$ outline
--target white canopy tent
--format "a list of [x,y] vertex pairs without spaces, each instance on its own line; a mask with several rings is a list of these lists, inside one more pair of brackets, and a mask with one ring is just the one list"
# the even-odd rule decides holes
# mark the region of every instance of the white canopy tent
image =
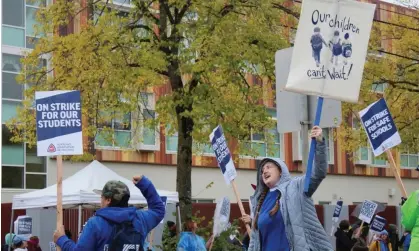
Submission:
[[[87,166],[70,177],[64,180],[62,184],[62,200],[63,208],[73,208],[78,206],[79,212],[78,229],[80,233],[81,225],[81,211],[82,207],[99,207],[101,199],[100,196],[92,191],[96,189],[100,191],[109,180],[118,180],[123,182],[129,187],[130,193],[130,197],[129,204],[136,205],[147,204],[146,200],[139,189],[129,180],[119,175],[101,163],[95,160]],[[57,185],[55,184],[44,189],[13,196],[12,209],[12,215],[11,224],[15,210],[20,209],[43,208],[48,207],[56,207],[57,203]],[[178,193],[176,192],[161,190],[156,190],[161,197],[167,197],[167,203],[174,203],[178,202]]]
[[[90,163],[90,164],[67,179],[63,180],[62,189],[63,196],[62,201],[64,209],[65,208],[73,207],[79,205],[96,205],[100,204],[100,196],[92,191],[96,189],[101,190],[108,180],[118,180],[123,182],[129,187],[130,193],[130,199],[129,203],[134,205],[143,204],[147,204],[146,200],[139,189],[129,180],[119,175],[96,160]],[[12,210],[18,209],[39,208],[56,206],[57,198],[57,185],[55,184],[44,189],[22,194],[16,195],[13,198]],[[174,203],[178,202],[178,193],[164,190],[157,190],[161,197],[167,197],[167,203]]]

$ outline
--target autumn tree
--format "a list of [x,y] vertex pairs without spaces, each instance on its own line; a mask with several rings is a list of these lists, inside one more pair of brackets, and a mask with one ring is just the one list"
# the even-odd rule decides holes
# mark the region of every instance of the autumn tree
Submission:
[[[210,131],[218,124],[222,125],[227,135],[244,142],[249,139],[250,132],[265,133],[268,128],[274,126],[266,109],[260,101],[263,93],[272,95],[269,85],[259,85],[249,82],[248,74],[256,75],[260,83],[274,80],[274,52],[289,45],[285,35],[289,30],[284,24],[287,14],[268,0],[217,1],[135,0],[127,1],[128,5],[116,4],[123,1],[82,0],[78,1],[57,0],[38,14],[39,24],[37,28],[39,33],[45,34],[24,60],[24,70],[20,76],[21,83],[30,83],[30,88],[26,90],[26,99],[16,118],[8,124],[15,134],[14,140],[35,144],[35,119],[32,107],[35,91],[48,90],[80,90],[82,94],[83,134],[88,137],[87,145],[88,153],[82,159],[90,159],[95,157],[95,140],[115,141],[113,129],[109,126],[109,121],[119,121],[118,126],[125,127],[131,113],[133,122],[131,126],[134,136],[128,139],[131,145],[140,142],[144,126],[151,128],[168,125],[178,133],[177,168],[177,187],[183,220],[191,214],[191,172],[193,143],[208,144]],[[156,109],[157,117],[140,108],[145,101],[144,93],[162,85],[170,85],[171,91],[157,100]],[[87,22],[74,31],[64,35],[66,28],[79,20],[82,14],[87,16]],[[48,66],[40,65],[39,57],[48,58]]]
[[[343,111],[347,120],[343,123],[342,132],[344,147],[349,153],[357,150],[359,146],[367,145],[366,133],[361,130],[353,130],[353,121],[357,122],[357,113],[383,96],[386,100],[402,139],[402,144],[399,148],[402,152],[409,151],[414,153],[419,152],[419,45],[417,41],[419,34],[419,17],[418,6],[407,5],[405,9],[399,7],[395,13],[391,13],[391,17],[387,20],[375,20],[371,34],[368,58],[365,66],[363,82],[361,88],[359,102],[358,104],[344,104]],[[360,128],[359,124],[354,126]],[[352,122],[351,118],[355,118]]]

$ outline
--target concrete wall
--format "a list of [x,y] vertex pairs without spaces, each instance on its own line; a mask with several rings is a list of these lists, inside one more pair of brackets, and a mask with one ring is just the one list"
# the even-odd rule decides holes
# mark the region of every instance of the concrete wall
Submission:
[[[396,182],[394,178],[369,177],[361,176],[328,175],[315,194],[313,198],[316,204],[323,201],[331,202],[335,202],[339,197],[343,198],[344,204],[351,204],[354,202],[361,202],[365,199],[371,199],[392,205],[399,205],[401,195],[398,190]],[[134,175],[142,174],[150,178],[157,188],[167,190],[176,191],[176,168],[173,166],[168,166],[145,164],[133,164],[104,162],[105,165],[119,174],[129,179]],[[218,168],[192,168],[192,195],[194,199],[215,199],[224,196],[229,196],[233,203],[235,199],[233,191],[227,187]],[[250,183],[256,183],[256,174],[255,170],[244,170],[240,169],[238,172],[238,177],[236,181],[242,199],[248,199],[253,192]],[[75,173],[88,164],[86,163],[75,163],[65,162],[63,170],[64,179]],[[47,179],[48,185],[53,185],[56,181],[56,168],[54,160],[48,160],[48,175]],[[27,191],[17,190],[8,190],[2,189],[2,203],[11,203],[13,195]],[[404,181],[407,191],[409,192],[419,189],[419,181],[416,179],[405,179]],[[389,197],[389,189],[395,189],[395,195]],[[210,189],[204,189],[211,182],[215,183]],[[299,174],[291,174],[294,176]]]

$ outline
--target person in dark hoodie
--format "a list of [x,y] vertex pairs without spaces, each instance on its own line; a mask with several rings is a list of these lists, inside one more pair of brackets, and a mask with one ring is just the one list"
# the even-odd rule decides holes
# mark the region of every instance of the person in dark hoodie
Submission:
[[315,125],[312,129],[310,136],[316,139],[317,145],[315,149],[315,161],[308,191],[304,192],[305,175],[300,177],[292,178],[285,162],[279,159],[266,158],[262,160],[258,167],[257,174],[257,187],[254,195],[250,198],[252,206],[251,212],[254,212],[254,216],[248,251],[333,251],[333,248],[327,235],[317,216],[312,196],[326,176],[328,164],[327,161],[325,140],[322,136],[322,129]]
[[60,247],[62,251],[104,251],[113,241],[115,234],[115,228],[122,223],[131,222],[136,231],[141,236],[139,243],[143,244],[149,232],[159,224],[164,217],[165,213],[165,208],[163,203],[154,186],[149,179],[144,176],[133,176],[133,182],[136,187],[140,189],[148,204],[148,210],[138,210],[134,207],[128,207],[128,203],[130,196],[130,192],[126,184],[120,181],[111,181],[107,182],[101,191],[95,190],[95,192],[101,194],[101,209],[97,210],[96,215],[88,220],[78,241],[76,244],[65,235],[64,226],[56,230],[54,234],[54,242]]
[[343,220],[339,223],[339,227],[335,233],[336,241],[336,251],[351,251],[351,250],[355,243],[355,240],[352,240],[352,230],[349,230],[350,225],[348,220]]
[[389,224],[389,230],[388,228],[389,237],[389,241],[391,245],[393,250],[397,251],[399,246],[399,242],[398,231],[397,226],[393,224]]

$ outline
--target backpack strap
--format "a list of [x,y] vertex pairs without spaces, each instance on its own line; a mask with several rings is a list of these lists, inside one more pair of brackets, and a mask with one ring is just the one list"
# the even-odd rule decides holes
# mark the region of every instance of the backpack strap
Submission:
[[116,248],[115,245],[117,241],[119,236],[123,233],[126,228],[126,226],[128,226],[132,225],[132,222],[128,221],[123,222],[119,223],[111,220],[99,215],[97,215],[106,221],[112,226],[113,230],[113,237],[111,243],[108,243],[109,245],[108,251],[120,251],[115,249]]

